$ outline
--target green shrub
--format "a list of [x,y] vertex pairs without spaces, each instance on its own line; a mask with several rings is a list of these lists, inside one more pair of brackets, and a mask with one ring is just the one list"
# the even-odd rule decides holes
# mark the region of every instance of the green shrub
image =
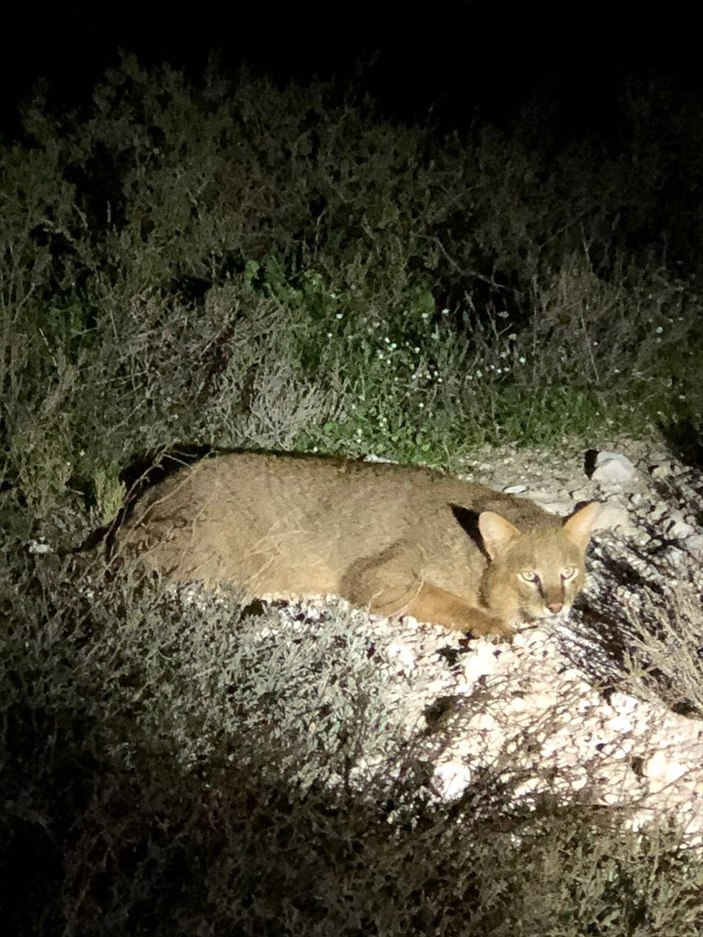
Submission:
[[[566,149],[560,157],[486,127],[440,139],[430,129],[392,125],[364,106],[341,102],[326,86],[280,88],[244,74],[232,85],[212,75],[198,88],[168,66],[149,73],[128,55],[97,87],[91,106],[78,115],[52,117],[38,100],[24,112],[26,139],[3,149],[2,383],[5,445],[13,454],[6,471],[23,489],[31,483],[16,460],[26,446],[9,441],[26,433],[27,414],[60,406],[62,426],[41,431],[48,449],[45,470],[58,494],[68,483],[55,461],[71,463],[73,488],[89,492],[95,466],[182,441],[376,452],[437,462],[484,441],[555,442],[565,434],[592,436],[605,421],[613,430],[640,431],[647,422],[700,421],[700,338],[698,293],[616,233],[615,220],[634,201],[621,158]],[[651,245],[649,255],[663,257],[663,246]]]

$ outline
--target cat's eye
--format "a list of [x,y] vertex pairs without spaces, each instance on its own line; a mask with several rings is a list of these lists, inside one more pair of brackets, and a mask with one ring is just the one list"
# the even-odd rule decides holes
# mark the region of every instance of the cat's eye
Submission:
[[576,568],[572,566],[568,566],[561,570],[561,578],[564,580],[568,580],[574,577],[576,573]]
[[539,575],[533,570],[524,570],[519,574],[522,579],[527,582],[532,583],[539,583]]

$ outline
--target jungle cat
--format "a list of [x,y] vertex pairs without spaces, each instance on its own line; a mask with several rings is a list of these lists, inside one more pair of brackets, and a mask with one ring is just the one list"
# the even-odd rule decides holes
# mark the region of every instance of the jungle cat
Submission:
[[412,615],[419,620],[478,635],[510,636],[521,622],[554,618],[566,613],[584,584],[584,555],[600,504],[591,501],[563,521],[532,502],[426,468],[301,456],[242,453],[210,457],[169,477],[142,497],[116,537],[118,552],[138,552],[147,568],[181,582],[198,581],[211,588],[230,582],[247,597],[335,594],[375,614],[390,616]]

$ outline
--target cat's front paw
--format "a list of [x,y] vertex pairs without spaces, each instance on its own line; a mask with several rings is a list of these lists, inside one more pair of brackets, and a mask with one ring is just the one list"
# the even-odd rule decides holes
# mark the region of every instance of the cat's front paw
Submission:
[[468,630],[475,637],[497,637],[502,640],[511,641],[516,631],[514,625],[506,619],[488,612],[480,612],[477,616],[473,616],[469,624]]

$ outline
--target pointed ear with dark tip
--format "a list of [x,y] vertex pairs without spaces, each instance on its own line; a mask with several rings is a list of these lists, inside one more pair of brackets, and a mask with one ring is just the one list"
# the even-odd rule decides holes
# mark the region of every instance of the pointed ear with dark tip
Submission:
[[499,514],[489,511],[484,511],[479,515],[478,526],[486,551],[491,559],[495,559],[496,555],[505,550],[511,541],[520,535],[520,531]]
[[563,522],[563,529],[571,541],[582,550],[586,549],[593,529],[601,510],[600,502],[593,501],[578,509]]

